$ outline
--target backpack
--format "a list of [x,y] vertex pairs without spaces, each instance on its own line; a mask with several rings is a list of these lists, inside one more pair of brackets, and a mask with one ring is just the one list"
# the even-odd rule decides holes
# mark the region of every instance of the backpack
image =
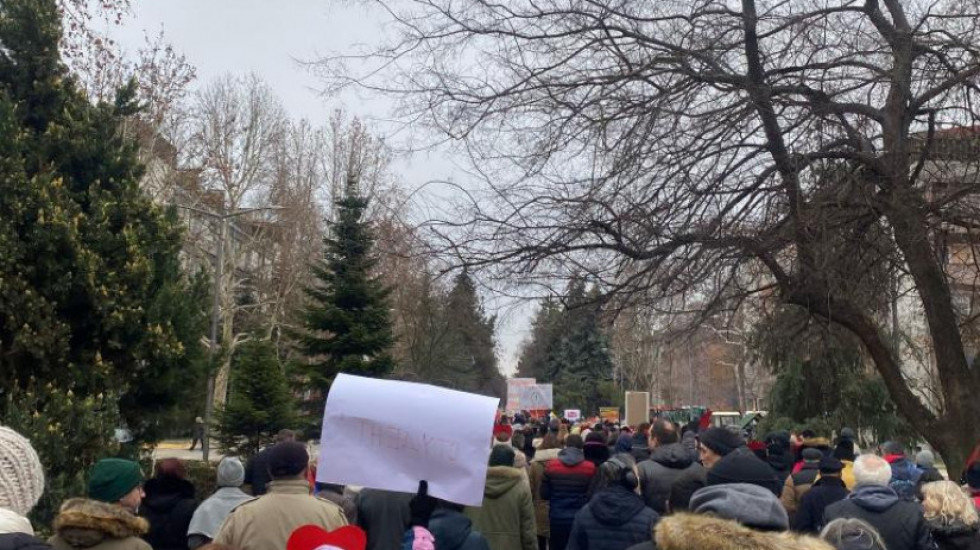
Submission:
[[921,470],[907,462],[906,465],[906,471],[903,475],[899,471],[894,472],[889,485],[898,495],[902,499],[908,501],[918,501],[917,490],[918,481],[922,474]]

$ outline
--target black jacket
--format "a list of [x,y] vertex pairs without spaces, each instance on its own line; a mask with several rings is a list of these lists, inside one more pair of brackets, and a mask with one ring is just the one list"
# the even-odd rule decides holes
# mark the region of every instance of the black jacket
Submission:
[[801,498],[793,526],[794,530],[806,533],[818,533],[824,525],[823,519],[825,509],[830,505],[846,498],[849,492],[841,478],[837,477],[826,476],[817,480],[808,492]]
[[583,451],[585,459],[593,463],[597,468],[610,458],[611,454],[608,446],[601,442],[585,442]]
[[144,487],[145,496],[140,507],[140,514],[150,522],[150,532],[143,538],[156,550],[186,550],[188,544],[187,535],[189,525],[197,506],[194,487],[190,482],[176,477],[156,477],[147,481]]
[[267,486],[271,481],[271,477],[268,470],[269,464],[269,456],[272,448],[270,445],[252,457],[246,465],[245,470],[244,484],[249,485],[253,496],[261,496],[267,492]]
[[890,487],[863,485],[857,487],[848,497],[827,507],[824,514],[824,525],[837,518],[855,518],[864,520],[875,528],[882,537],[888,550],[934,550],[934,543],[919,504],[901,499]]
[[[433,513],[429,521],[428,529],[435,539],[435,550],[490,550],[488,543],[484,537],[472,529],[471,520],[460,512],[443,508],[439,508]],[[398,545],[390,548],[399,548]]]
[[670,494],[671,487],[676,480],[688,474],[705,477],[705,469],[698,463],[687,449],[679,443],[672,443],[654,448],[649,459],[638,464],[638,470],[641,490],[645,504],[659,514],[666,514],[666,502]]
[[980,550],[980,533],[976,526],[970,527],[960,524],[942,526],[927,522],[930,528],[933,537],[938,546],[939,550]]
[[52,547],[42,540],[30,535],[22,533],[11,533],[7,534],[0,534],[0,550],[51,550]]
[[651,451],[649,444],[648,436],[640,432],[633,434],[632,441],[632,446],[630,452],[637,463],[649,459]]
[[357,523],[367,534],[367,550],[388,550],[399,547],[404,533],[410,522],[410,512],[409,505],[412,495],[406,493],[364,488],[357,497]]
[[622,485],[613,485],[598,492],[576,515],[566,550],[625,550],[638,543],[649,541],[652,536],[653,528],[659,520],[659,515],[650,508],[646,507],[642,498]]

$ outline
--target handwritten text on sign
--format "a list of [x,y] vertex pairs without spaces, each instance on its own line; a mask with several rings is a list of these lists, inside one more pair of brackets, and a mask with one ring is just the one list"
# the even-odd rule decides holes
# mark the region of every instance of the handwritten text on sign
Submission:
[[498,399],[416,383],[373,379],[341,374],[334,381],[328,394],[323,423],[317,481],[414,493],[420,480],[428,480],[430,495],[467,506],[478,506],[482,503],[492,431]]

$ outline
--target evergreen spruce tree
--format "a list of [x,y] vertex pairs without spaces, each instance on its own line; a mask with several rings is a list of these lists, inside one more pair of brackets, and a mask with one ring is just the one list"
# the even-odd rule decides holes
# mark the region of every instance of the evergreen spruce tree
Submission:
[[233,363],[230,397],[224,408],[218,412],[218,439],[226,453],[231,452],[244,456],[250,456],[256,453],[282,429],[295,427],[295,411],[294,402],[285,373],[272,343],[266,340],[254,340],[245,343],[236,350]]
[[307,402],[305,408],[310,418],[318,425],[330,384],[336,375],[341,372],[369,377],[384,377],[394,369],[394,362],[390,350],[394,340],[387,299],[389,291],[372,271],[376,262],[371,256],[374,240],[369,223],[363,219],[369,200],[359,195],[356,175],[350,175],[342,198],[336,205],[336,220],[329,224],[329,232],[324,241],[324,256],[314,267],[315,285],[307,290],[309,304],[304,313],[304,333],[299,335],[300,347],[307,362],[300,368],[316,398]]
[[448,369],[452,376],[454,388],[500,397],[504,397],[506,390],[504,380],[498,369],[494,338],[496,318],[487,316],[472,279],[465,271],[457,276],[446,302],[447,336],[449,352],[446,360]]
[[137,146],[121,133],[123,121],[137,111],[134,84],[120,90],[115,103],[93,105],[76,86],[60,59],[61,18],[55,0],[0,0],[0,396],[0,419],[34,440],[48,472],[44,501],[36,509],[38,524],[48,525],[58,499],[84,492],[84,473],[96,459],[118,450],[112,441],[113,429],[119,426],[117,411],[139,442],[159,438],[160,419],[180,405],[192,409],[194,391],[203,384],[204,366],[199,342],[206,325],[204,289],[185,278],[179,260],[183,232],[176,216],[159,208],[141,193],[139,183],[144,171],[137,158]]

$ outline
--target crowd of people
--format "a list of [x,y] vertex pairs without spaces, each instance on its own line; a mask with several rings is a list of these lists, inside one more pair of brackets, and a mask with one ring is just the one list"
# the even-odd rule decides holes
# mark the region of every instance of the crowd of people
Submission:
[[799,548],[809,550],[980,550],[980,461],[969,465],[962,484],[945,479],[928,449],[909,454],[899,442],[886,442],[873,452],[860,451],[853,431],[845,428],[832,440],[807,431],[800,434],[773,432],[756,442],[729,428],[677,423],[659,418],[632,428],[606,423],[573,425],[556,419],[532,420],[519,416],[497,422],[488,450],[483,506],[466,507],[430,496],[423,480],[416,494],[317,483],[308,448],[285,429],[272,444],[244,464],[235,457],[222,458],[216,469],[217,490],[199,504],[180,459],[159,460],[150,479],[145,479],[137,462],[112,457],[98,461],[87,476],[87,495],[64,501],[45,541],[37,537],[28,516],[44,491],[45,470],[29,441],[9,428],[0,427],[0,550],[281,550],[299,527],[313,525],[329,532],[351,524],[364,530],[368,550],[706,550]]

